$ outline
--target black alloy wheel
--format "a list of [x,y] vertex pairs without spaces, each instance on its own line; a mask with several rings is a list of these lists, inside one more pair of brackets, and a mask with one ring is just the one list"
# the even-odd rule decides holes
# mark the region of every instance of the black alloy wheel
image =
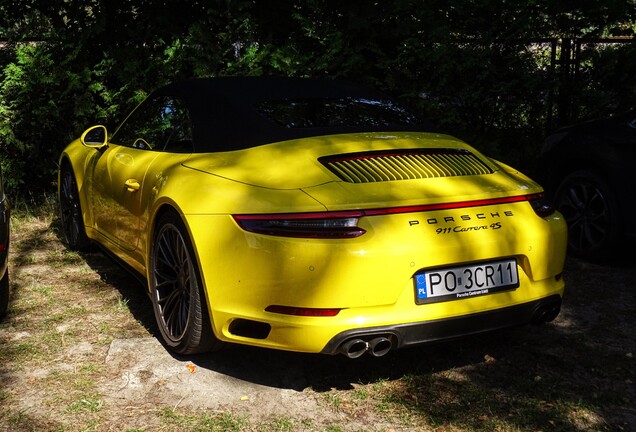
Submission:
[[59,196],[60,216],[64,238],[67,244],[71,249],[81,251],[88,249],[90,242],[86,234],[84,225],[77,184],[73,171],[69,166],[65,166],[62,170],[60,178],[60,189]]
[[207,310],[192,246],[180,217],[172,212],[162,215],[157,223],[151,251],[150,286],[154,312],[162,337],[169,348],[176,353],[184,355],[216,350],[222,345],[215,337],[211,329],[211,323]]
[[568,175],[560,184],[555,195],[555,203],[558,210],[562,213],[568,224],[568,249],[572,255],[592,260],[602,260],[610,257],[615,247],[618,234],[617,207],[610,188],[605,180],[597,174],[591,171],[580,170]]

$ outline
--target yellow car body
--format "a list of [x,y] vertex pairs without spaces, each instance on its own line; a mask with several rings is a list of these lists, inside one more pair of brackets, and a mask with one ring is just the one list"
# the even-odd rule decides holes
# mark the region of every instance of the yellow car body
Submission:
[[[564,288],[562,274],[566,244],[566,226],[560,214],[544,206],[541,187],[521,173],[487,157],[457,138],[432,132],[408,131],[367,131],[303,137],[232,150],[215,152],[159,151],[149,142],[126,146],[106,136],[105,128],[95,127],[65,148],[60,159],[60,196],[63,222],[79,211],[86,238],[103,246],[146,279],[153,297],[153,272],[162,265],[160,257],[153,260],[159,221],[163,221],[167,212],[178,216],[185,237],[191,244],[191,261],[200,280],[203,327],[210,326],[206,338],[285,350],[333,354],[342,353],[354,358],[368,351],[377,356],[396,348],[510,326],[552,320],[558,313]],[[77,206],[65,208],[64,175],[70,171],[77,187]],[[199,342],[187,346],[167,343],[176,352],[191,353],[218,346]],[[446,295],[442,298],[425,292],[431,287]]]

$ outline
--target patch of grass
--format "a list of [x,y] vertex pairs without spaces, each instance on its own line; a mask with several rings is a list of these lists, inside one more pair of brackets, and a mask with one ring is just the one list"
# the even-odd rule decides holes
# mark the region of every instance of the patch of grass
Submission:
[[94,399],[98,397],[95,391],[97,385],[95,372],[88,372],[84,370],[58,370],[50,371],[50,374],[43,380],[46,382],[47,388],[54,391],[57,388],[63,388],[67,390],[63,393],[56,396],[60,402],[65,402],[69,405],[76,404],[78,400],[83,400],[87,399],[86,394],[90,394],[88,399]]
[[100,322],[97,326],[97,331],[101,334],[108,334],[112,332],[112,326],[107,322]]
[[288,432],[292,432],[297,430],[298,426],[294,420],[288,417],[274,416],[274,417],[264,422],[259,425],[259,430],[265,431]]
[[79,413],[86,412],[93,413],[97,412],[102,409],[104,403],[100,395],[95,393],[91,393],[87,394],[83,394],[69,405],[66,410],[67,412],[72,413]]
[[27,254],[22,254],[20,257],[20,265],[25,266],[37,264],[39,260],[37,255],[33,253],[25,253]]
[[48,318],[47,317],[47,322],[52,323],[66,322],[70,320],[75,320],[86,316],[88,313],[87,309],[83,306],[79,305],[62,305],[66,307],[58,311],[57,311]]
[[40,355],[42,351],[41,345],[35,342],[28,342],[27,341],[14,344],[6,347],[0,355],[0,359],[6,360],[10,360],[12,363],[23,364],[27,363]]
[[369,399],[370,395],[370,393],[368,389],[364,386],[356,386],[352,392],[352,397],[360,401],[364,401]]
[[8,392],[0,390],[0,402],[2,402],[10,398],[11,396]]
[[41,295],[47,299],[48,300],[50,300],[52,296],[52,289],[50,286],[42,285],[38,283],[34,283],[33,290],[35,292]]
[[94,378],[91,376],[87,376],[79,375],[74,379],[72,384],[73,388],[80,391],[84,391],[94,389],[96,385]]
[[85,264],[84,258],[77,252],[66,249],[62,249],[60,250],[52,250],[47,253],[46,258],[48,265],[55,269],[63,269],[69,266],[81,266]]
[[225,412],[216,414],[200,413],[192,413],[182,412],[169,408],[160,410],[160,416],[165,426],[173,426],[178,428],[178,430],[186,430],[194,432],[214,431],[241,432],[249,425],[249,421],[244,417]]
[[328,405],[333,411],[338,412],[341,408],[343,404],[343,398],[339,391],[333,390],[325,394],[324,398]]
[[0,430],[13,431],[31,431],[35,432],[44,431],[64,431],[64,428],[54,422],[50,421],[45,417],[32,415],[28,410],[19,410],[4,408],[0,408]]
[[102,364],[85,364],[81,366],[80,365],[79,371],[80,373],[93,375],[101,373],[104,369],[104,365]]
[[126,299],[121,297],[117,297],[117,302],[115,306],[116,309],[123,311],[129,311],[129,299]]

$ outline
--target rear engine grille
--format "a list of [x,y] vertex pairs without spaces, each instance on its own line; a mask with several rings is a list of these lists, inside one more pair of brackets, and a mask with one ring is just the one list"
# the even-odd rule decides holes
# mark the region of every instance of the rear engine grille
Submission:
[[362,183],[457,176],[479,175],[492,173],[491,169],[477,157],[467,150],[445,149],[416,149],[412,150],[369,152],[321,157],[319,161],[344,181],[352,183]]

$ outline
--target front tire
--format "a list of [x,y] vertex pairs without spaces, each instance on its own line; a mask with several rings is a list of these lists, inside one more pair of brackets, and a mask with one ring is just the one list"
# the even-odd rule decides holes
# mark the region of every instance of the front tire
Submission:
[[72,169],[66,164],[62,169],[60,177],[60,185],[59,200],[60,216],[64,238],[66,243],[70,249],[78,251],[84,251],[89,248],[90,242],[86,234],[80,201],[77,183]]
[[157,223],[151,251],[149,283],[155,317],[165,344],[175,353],[185,355],[217,350],[222,343],[214,336],[203,293],[201,280],[195,259],[192,245],[184,225],[179,216],[171,212],[160,217]]
[[555,195],[555,204],[558,210],[562,213],[568,224],[568,249],[572,255],[586,259],[597,261],[610,258],[615,250],[620,233],[618,211],[616,201],[606,180],[594,171],[580,170],[570,174],[560,183]]

